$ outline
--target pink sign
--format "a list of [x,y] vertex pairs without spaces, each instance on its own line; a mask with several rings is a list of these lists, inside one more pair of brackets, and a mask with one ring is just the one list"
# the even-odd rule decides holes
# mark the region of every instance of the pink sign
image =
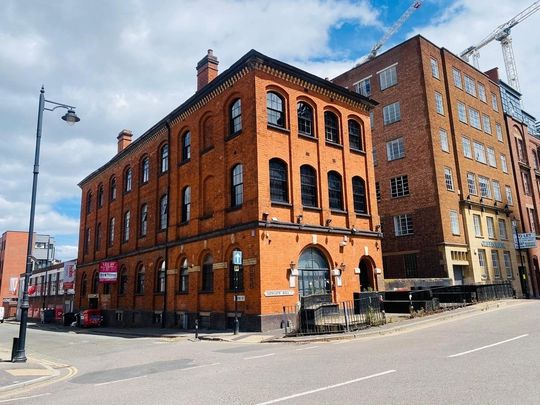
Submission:
[[117,279],[118,269],[118,261],[109,261],[107,262],[101,262],[99,265],[99,282],[104,283],[116,283]]

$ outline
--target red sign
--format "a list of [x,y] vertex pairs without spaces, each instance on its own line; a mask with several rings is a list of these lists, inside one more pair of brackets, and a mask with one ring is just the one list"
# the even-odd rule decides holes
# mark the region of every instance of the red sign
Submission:
[[99,265],[99,282],[104,283],[116,283],[117,279],[118,269],[118,261],[109,261],[107,262],[101,262]]

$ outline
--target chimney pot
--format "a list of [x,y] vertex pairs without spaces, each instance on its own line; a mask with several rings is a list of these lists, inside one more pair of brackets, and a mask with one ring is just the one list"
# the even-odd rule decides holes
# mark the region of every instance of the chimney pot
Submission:
[[213,49],[208,49],[207,55],[200,60],[197,65],[197,92],[201,89],[218,76],[218,65],[219,63],[217,57],[213,53]]
[[119,134],[117,137],[118,141],[118,153],[119,153],[124,149],[131,144],[133,135],[131,131],[127,129],[123,129]]

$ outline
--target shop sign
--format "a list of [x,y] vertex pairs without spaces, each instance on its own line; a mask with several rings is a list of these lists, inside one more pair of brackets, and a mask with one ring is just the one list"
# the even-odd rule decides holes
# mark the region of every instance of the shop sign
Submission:
[[118,261],[108,261],[106,262],[101,262],[99,265],[99,282],[104,283],[116,283],[117,279],[118,269]]
[[484,247],[489,247],[493,248],[504,249],[506,248],[505,243],[501,242],[493,241],[485,241],[485,240],[481,242],[481,246]]
[[516,239],[516,234],[514,234],[514,244],[516,249],[523,249],[534,248],[537,246],[536,235],[535,233],[518,233]]
[[266,290],[264,293],[265,296],[268,297],[291,296],[294,295],[294,291],[292,290]]
[[64,290],[73,289],[74,287],[75,274],[76,266],[76,260],[72,260],[64,263],[64,269],[63,288]]

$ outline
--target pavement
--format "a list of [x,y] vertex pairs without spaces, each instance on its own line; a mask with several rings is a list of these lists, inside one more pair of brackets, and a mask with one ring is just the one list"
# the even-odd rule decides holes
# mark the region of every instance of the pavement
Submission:
[[[353,332],[310,336],[285,336],[283,329],[279,329],[262,333],[241,332],[236,336],[232,332],[214,331],[203,331],[198,333],[198,340],[207,340],[240,343],[281,343],[302,344],[364,338],[405,332],[428,326],[430,324],[460,317],[466,317],[507,306],[519,304],[525,300],[514,300],[510,299],[479,304],[444,312],[412,319],[407,316],[395,314],[387,314],[388,322],[384,325]],[[19,389],[26,389],[70,378],[78,371],[70,365],[56,363],[35,357],[29,356],[26,363],[10,363],[11,355],[10,351],[0,348],[0,400],[7,395]],[[107,327],[85,329],[53,324],[30,323],[27,327],[43,330],[80,334],[92,334],[130,338],[156,338],[176,340],[178,339],[195,341],[195,331],[178,331],[171,329],[149,328],[131,328],[127,329]],[[5,320],[10,323],[19,323],[15,321]]]

